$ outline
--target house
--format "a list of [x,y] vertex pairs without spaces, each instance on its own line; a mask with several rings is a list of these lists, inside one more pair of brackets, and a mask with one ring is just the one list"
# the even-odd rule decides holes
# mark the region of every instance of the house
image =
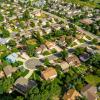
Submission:
[[78,34],[76,34],[76,38],[79,40],[83,38],[84,36],[84,34],[82,33]]
[[79,56],[79,57],[81,61],[86,62],[90,57],[90,55],[88,53],[84,53]]
[[29,80],[23,77],[21,77],[17,79],[14,84],[14,90],[15,90],[25,96],[27,92],[28,91],[32,88],[37,86],[36,82],[33,80]]
[[0,71],[0,79],[4,77],[5,75],[3,71]]
[[47,34],[51,33],[52,29],[51,31],[51,28],[47,27],[46,28],[42,28],[43,31]]
[[71,36],[66,36],[66,40],[70,40],[74,41],[76,39],[74,37],[70,35]]
[[20,55],[23,59],[28,60],[30,58],[27,54],[26,52],[20,51]]
[[32,3],[34,4],[34,5],[38,7],[42,6],[43,7],[46,3],[46,1],[44,0],[39,0]]
[[60,39],[60,40],[63,44],[65,41],[65,36],[61,36]]
[[70,66],[79,66],[81,64],[80,61],[77,56],[73,55],[72,55],[68,57],[67,56],[66,60]]
[[13,54],[8,55],[6,58],[7,61],[11,63],[15,63],[17,58],[18,58],[18,55],[15,53],[11,53]]
[[4,38],[0,38],[0,44],[6,44],[9,40]]
[[83,19],[81,19],[80,22],[84,24],[89,25],[93,23],[93,21],[91,19],[87,18]]
[[69,69],[69,64],[66,62],[64,61],[60,63],[61,68],[63,72],[67,72]]
[[95,20],[98,21],[100,20],[100,16],[97,16]]
[[96,46],[97,49],[100,50],[100,46],[98,46],[100,45]]
[[33,21],[36,27],[38,25],[39,21],[40,20],[36,20],[34,19]]
[[56,23],[52,24],[51,26],[54,30],[58,30],[61,29],[61,25]]
[[37,26],[33,28],[33,32],[39,33],[41,37],[42,35],[43,37],[43,32],[41,28]]
[[43,43],[42,45],[39,46],[41,47],[36,48],[36,53],[39,54],[40,54],[48,49],[46,47]]
[[49,80],[53,79],[57,77],[57,73],[55,69],[52,67],[50,67],[41,72],[41,76],[44,78],[42,79]]
[[48,49],[54,49],[55,47],[55,43],[54,42],[46,41],[45,44]]
[[47,49],[45,45],[43,44],[41,44],[40,47],[42,50],[42,52],[47,51]]
[[75,100],[82,95],[76,90],[72,88],[73,89],[69,89],[68,92],[65,93],[63,97],[63,100]]
[[46,25],[47,21],[47,19],[45,18],[43,19],[41,19],[42,24],[41,22],[42,26]]
[[41,16],[41,11],[39,10],[35,10],[33,13],[33,15],[37,16]]
[[7,66],[3,69],[4,73],[6,76],[6,77],[10,77],[12,74],[13,73],[17,71],[17,68],[15,67],[13,67],[9,65],[10,66]]
[[37,54],[41,54],[42,50],[39,46],[37,49],[36,47],[36,52]]
[[83,88],[81,91],[82,95],[84,96],[89,100],[97,100],[98,97],[96,93],[97,93],[97,91],[96,87],[93,86],[89,84],[84,87]]
[[67,45],[65,36],[61,36],[59,40],[57,41],[59,46],[63,48],[66,48],[66,44]]

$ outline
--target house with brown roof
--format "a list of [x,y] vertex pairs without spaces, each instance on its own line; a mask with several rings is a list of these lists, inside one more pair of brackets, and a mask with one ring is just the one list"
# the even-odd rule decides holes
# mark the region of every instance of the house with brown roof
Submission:
[[17,71],[17,68],[15,67],[13,67],[9,65],[10,66],[6,66],[3,70],[6,76],[6,77],[10,77],[12,74],[13,73]]
[[51,33],[51,31],[52,31],[50,27],[45,27],[47,28],[42,28],[43,32],[45,32],[47,34]]
[[70,56],[66,58],[66,60],[70,66],[79,66],[81,63],[78,57],[74,55],[70,55]]
[[57,41],[59,46],[63,48],[66,48],[67,43],[66,42],[66,36],[61,36],[59,40]]
[[41,47],[36,48],[36,53],[39,54],[40,54],[48,49],[46,47],[43,43],[42,45],[39,46]]
[[50,50],[55,48],[55,43],[54,42],[46,41],[45,44],[46,45],[49,50],[50,48]]
[[57,73],[55,69],[52,67],[50,67],[41,72],[41,77],[42,75],[43,79],[47,80],[51,80],[57,77]]
[[96,93],[97,93],[97,91],[96,87],[93,86],[89,84],[84,87],[83,88],[81,91],[81,94],[87,98],[89,100],[97,100],[98,97]]
[[66,62],[64,61],[60,63],[61,69],[63,72],[67,72],[69,69],[69,64]]
[[83,38],[84,36],[84,34],[82,33],[78,33],[80,34],[76,34],[76,38],[79,40]]
[[42,49],[42,53],[43,52],[47,50],[47,47],[43,44],[41,44],[40,47]]
[[54,30],[58,30],[61,29],[61,25],[56,23],[52,24],[51,26]]
[[33,80],[29,80],[23,77],[21,77],[17,79],[14,84],[14,90],[15,90],[25,96],[27,92],[28,91],[32,88],[37,86],[36,82]]
[[63,100],[75,100],[82,95],[80,95],[80,94],[77,90],[73,89],[69,89],[68,92],[65,93],[63,97]]
[[37,10],[33,12],[33,15],[37,16],[41,16],[41,10]]
[[39,46],[37,49],[36,47],[36,52],[37,54],[41,54],[42,50]]
[[93,20],[92,20],[88,18],[84,18],[86,19],[81,19],[80,22],[84,24],[89,25],[93,23]]

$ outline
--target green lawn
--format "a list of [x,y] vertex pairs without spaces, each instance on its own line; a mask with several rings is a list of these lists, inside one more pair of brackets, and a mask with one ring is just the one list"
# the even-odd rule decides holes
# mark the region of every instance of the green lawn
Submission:
[[0,51],[6,51],[7,49],[8,48],[4,45],[0,45]]
[[96,86],[99,82],[100,84],[100,77],[99,77],[95,75],[87,75],[89,76],[85,76],[85,78],[86,82],[90,84]]

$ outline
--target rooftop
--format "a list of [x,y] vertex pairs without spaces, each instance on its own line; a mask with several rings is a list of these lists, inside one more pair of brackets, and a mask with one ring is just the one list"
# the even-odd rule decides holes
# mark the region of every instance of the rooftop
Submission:
[[17,79],[14,84],[15,90],[23,94],[24,94],[30,89],[35,86],[36,86],[36,82],[32,80],[25,79],[24,77],[21,77]]
[[53,67],[50,67],[45,70],[41,72],[43,73],[41,73],[43,77],[45,80],[52,79],[54,75],[55,78],[57,76],[57,72],[56,71]]

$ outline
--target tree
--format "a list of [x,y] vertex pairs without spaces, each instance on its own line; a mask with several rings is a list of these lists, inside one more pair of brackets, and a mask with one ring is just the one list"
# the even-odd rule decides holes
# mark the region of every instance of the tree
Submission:
[[29,18],[30,20],[30,14],[28,10],[25,10],[23,14],[23,18],[26,22]]
[[17,43],[16,42],[15,40],[10,40],[7,44],[12,47],[15,47]]
[[93,44],[97,44],[98,42],[98,41],[95,37],[92,41]]
[[18,97],[15,99],[13,100],[24,100],[24,97],[20,96],[16,96]]
[[81,47],[79,47],[75,49],[75,55],[79,56],[80,55],[84,53],[85,52],[85,48]]
[[0,14],[0,22],[4,20],[4,18],[2,14]]
[[95,86],[99,84],[97,83],[100,83],[100,77],[99,77],[95,75],[89,75],[84,77],[87,83],[88,83]]
[[10,35],[9,31],[4,28],[1,29],[2,33],[1,35],[0,33],[0,37],[5,38],[9,37]]
[[11,76],[10,78],[4,79],[3,83],[2,84],[3,90],[4,92],[8,92],[10,88],[11,88],[13,83],[14,83],[14,80]]
[[42,97],[40,97],[40,93],[38,92],[40,92],[38,88],[39,87],[34,87],[36,88],[32,88],[29,92],[27,97],[30,97],[27,99],[31,98],[29,99],[31,100],[35,99],[33,100],[38,100]]
[[66,50],[62,50],[64,51],[61,51],[61,55],[62,59],[63,59],[66,60],[64,59],[68,56],[68,52]]
[[93,67],[100,68],[100,54],[96,53],[96,54],[91,56],[91,58],[86,62],[89,64],[93,66]]
[[49,66],[50,66],[50,63],[48,58],[45,58],[44,63],[44,65]]

